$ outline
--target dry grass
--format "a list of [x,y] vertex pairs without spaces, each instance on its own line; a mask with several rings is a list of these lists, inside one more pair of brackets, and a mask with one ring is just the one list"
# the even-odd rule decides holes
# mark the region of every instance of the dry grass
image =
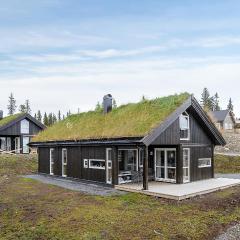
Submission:
[[36,170],[37,165],[34,159],[26,159],[23,157],[5,157],[0,155],[0,179],[4,179],[4,183],[0,183],[0,240],[31,240],[35,239],[42,240],[55,240],[62,239],[75,240],[120,239],[143,239],[148,240],[153,239],[194,239],[199,240],[211,239],[228,226],[240,220],[240,188],[238,187],[225,190],[189,200],[185,200],[181,202],[160,199],[138,194],[129,194],[121,196],[111,197],[105,197],[91,196],[50,185],[17,176],[23,174],[31,173]]
[[240,175],[240,156],[229,156],[221,155],[217,154],[216,156],[215,154],[215,172],[218,173],[239,173]]
[[144,136],[166,119],[166,118],[182,104],[186,101],[189,96],[188,92],[182,94],[169,96],[167,97],[157,98],[153,100],[145,100],[135,104],[129,104],[121,106],[115,109],[110,113],[105,115],[100,111],[92,111],[79,114],[73,115],[42,132],[38,136],[33,139],[33,141],[69,140],[88,139],[110,138],[121,137],[133,137]]

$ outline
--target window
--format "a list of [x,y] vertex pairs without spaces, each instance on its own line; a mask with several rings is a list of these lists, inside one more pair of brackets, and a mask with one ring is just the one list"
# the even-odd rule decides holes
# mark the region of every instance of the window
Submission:
[[28,121],[25,119],[21,121],[21,133],[24,134],[29,134],[29,121]]
[[4,151],[6,150],[6,138],[2,137],[0,139],[0,149]]
[[225,123],[225,129],[228,130],[232,130],[233,128],[233,127],[231,123]]
[[122,171],[138,171],[138,150],[136,149],[120,149],[118,152],[119,170]]
[[89,159],[89,168],[98,169],[105,169],[105,160],[95,159]]
[[67,149],[63,148],[65,149],[62,149],[62,176],[65,177],[67,176]]
[[179,120],[180,124],[180,140],[189,140],[190,136],[190,131],[189,116],[185,111],[182,115],[181,113]]
[[6,143],[6,149],[7,151],[11,151],[11,138],[9,137],[7,137],[7,143],[6,141],[7,145]]
[[139,157],[139,167],[142,168],[143,168],[144,158],[145,151],[142,149],[140,149],[139,152],[140,156]]
[[54,173],[54,150],[52,147],[50,150],[50,175],[53,175]]
[[88,168],[88,159],[84,159],[84,168]]
[[23,137],[23,153],[27,154],[28,152],[29,154],[29,145],[28,147],[29,141],[29,137]]
[[201,158],[199,159],[198,160],[198,168],[211,167],[211,158]]
[[190,149],[188,148],[184,148],[183,151],[183,182],[185,183],[190,181]]

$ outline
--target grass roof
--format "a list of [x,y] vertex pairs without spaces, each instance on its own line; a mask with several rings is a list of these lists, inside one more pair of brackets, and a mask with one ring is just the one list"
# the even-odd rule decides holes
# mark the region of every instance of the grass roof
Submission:
[[20,117],[21,116],[25,114],[23,113],[16,113],[18,114],[11,115],[6,117],[1,120],[0,121],[0,127],[2,127],[7,124],[8,124],[13,121]]
[[161,123],[174,111],[187,100],[190,95],[186,93],[158,98],[151,100],[144,100],[137,103],[130,103],[126,105],[123,105],[114,109],[109,113],[104,115],[101,111],[91,111],[73,115],[41,132],[32,140],[38,142],[64,140],[98,139],[108,138],[131,137],[141,137],[147,135],[151,130],[155,128]]

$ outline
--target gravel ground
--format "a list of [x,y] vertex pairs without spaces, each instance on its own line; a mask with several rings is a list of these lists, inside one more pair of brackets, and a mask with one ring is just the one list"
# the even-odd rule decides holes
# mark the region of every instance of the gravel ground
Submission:
[[240,238],[240,224],[237,225],[232,227],[231,227],[223,234],[216,238],[214,239],[217,240],[239,240]]
[[126,192],[120,191],[102,184],[92,183],[83,181],[66,179],[60,177],[56,177],[44,175],[40,175],[37,174],[33,175],[28,175],[23,177],[34,179],[39,181],[43,183],[55,185],[61,187],[72,190],[81,192],[92,195],[109,196],[126,194]]
[[240,174],[215,174],[215,177],[218,178],[225,178],[236,179],[240,179]]

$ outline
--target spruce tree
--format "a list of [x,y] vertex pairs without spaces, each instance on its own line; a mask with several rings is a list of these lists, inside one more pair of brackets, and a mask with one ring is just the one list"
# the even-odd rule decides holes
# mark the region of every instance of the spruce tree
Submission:
[[213,99],[214,98],[210,97],[210,94],[207,88],[204,88],[203,91],[201,99],[201,102],[203,107],[206,111],[213,110]]
[[36,120],[37,118],[37,114],[35,112],[34,117]]
[[102,107],[99,101],[98,101],[95,107],[95,111],[101,111],[102,109]]
[[52,124],[55,124],[57,122],[57,118],[55,114],[53,112],[52,117]]
[[42,122],[42,116],[40,110],[38,110],[37,115],[37,120],[41,122]]
[[220,109],[219,101],[219,97],[218,93],[216,93],[213,98],[214,108],[215,111],[219,111]]
[[47,114],[45,111],[44,115],[43,122],[45,126],[49,126],[49,123]]
[[8,114],[11,115],[13,115],[15,113],[17,106],[16,105],[16,101],[13,95],[13,93],[11,93],[9,97],[9,105],[7,106],[8,110]]
[[227,108],[228,110],[233,111],[233,107],[234,109],[233,105],[232,100],[230,97],[229,102]]
[[28,99],[25,101],[26,113],[31,114],[30,101]]
[[113,97],[113,109],[117,108],[117,104],[115,99]]
[[25,104],[21,104],[19,107],[19,112],[22,113],[26,113],[26,108]]
[[62,117],[61,115],[61,111],[59,109],[58,114],[58,121],[61,121]]
[[48,122],[49,126],[53,125],[53,115],[54,114],[50,113],[48,115]]

